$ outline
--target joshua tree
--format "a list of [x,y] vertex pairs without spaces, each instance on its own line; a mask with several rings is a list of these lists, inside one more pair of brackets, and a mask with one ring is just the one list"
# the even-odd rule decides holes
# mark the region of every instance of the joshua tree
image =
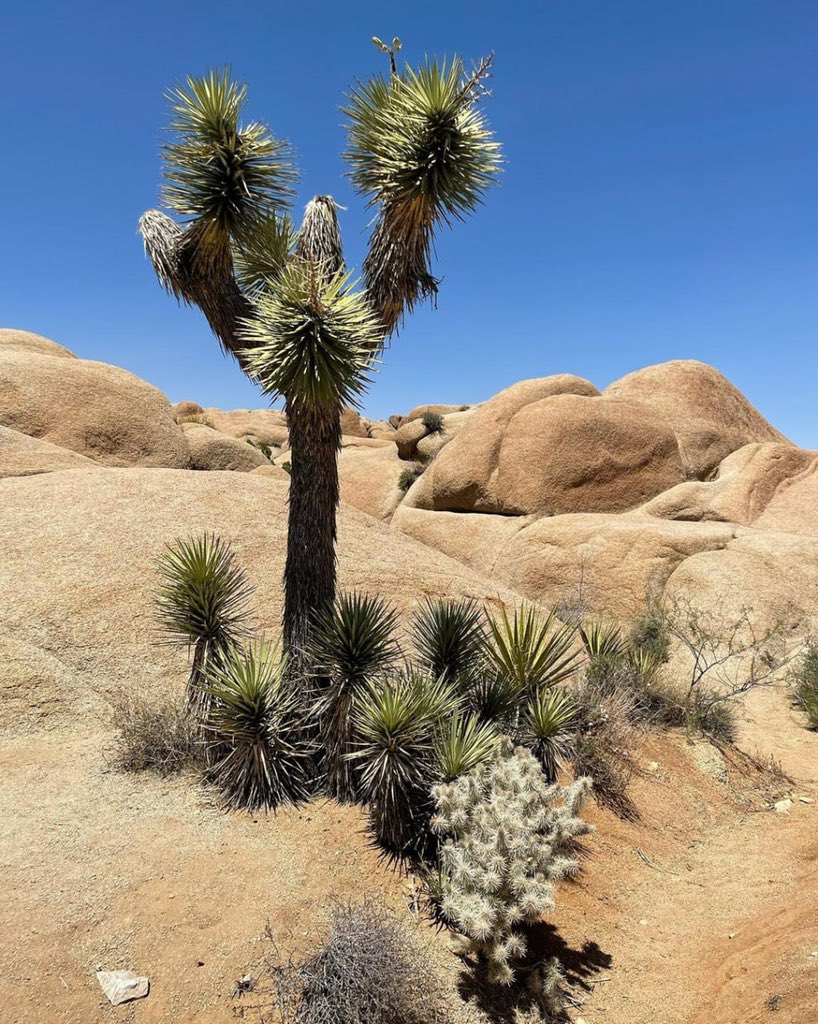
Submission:
[[183,219],[181,223],[155,209],[144,214],[139,223],[147,251],[162,285],[182,302],[199,306],[224,349],[273,397],[284,397],[292,449],[288,544],[285,577],[284,642],[292,663],[302,660],[312,615],[332,604],[335,592],[335,550],[341,408],[358,400],[384,342],[419,301],[436,296],[438,285],[430,267],[435,230],[472,212],[500,171],[501,156],[479,106],[493,60],[486,58],[469,74],[458,57],[450,62],[428,61],[418,69],[397,67],[398,39],[390,47],[375,39],[376,45],[390,56],[390,72],[356,84],[347,97],[348,162],[352,184],[374,212],[373,228],[363,268],[364,291],[357,290],[345,268],[335,204],[330,196],[317,196],[308,204],[302,226],[295,236],[287,212],[297,177],[288,147],[260,123],[240,121],[247,88],[231,81],[227,70],[192,79],[170,91],[172,141],[164,147],[163,206]]

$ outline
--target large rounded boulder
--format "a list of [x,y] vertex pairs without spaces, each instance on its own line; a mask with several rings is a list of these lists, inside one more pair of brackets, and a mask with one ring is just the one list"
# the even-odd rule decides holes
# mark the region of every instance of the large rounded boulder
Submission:
[[698,479],[706,479],[727,456],[747,444],[771,442],[789,444],[786,438],[768,423],[740,391],[715,368],[694,360],[676,360],[648,367],[629,374],[609,386],[603,395],[608,398],[642,403],[657,412],[676,434],[688,476]]
[[0,330],[0,350],[7,349],[14,349],[21,351],[73,359],[77,358],[70,350],[40,335],[31,332],[7,328]]
[[635,402],[604,400],[589,382],[565,375],[519,384],[504,391],[474,412],[457,436],[443,449],[411,496],[412,503],[421,508],[516,515],[554,515],[577,512],[618,512],[630,509],[686,479],[675,435],[653,409]]
[[269,461],[261,451],[250,442],[224,434],[204,424],[193,422],[183,423],[182,429],[189,446],[191,467],[196,470],[217,471],[250,472],[260,467],[269,466]]
[[104,363],[80,359],[45,339],[19,332],[3,332],[6,338],[0,338],[0,425],[83,455],[103,465],[182,468],[188,466],[188,450],[184,437],[176,423],[171,405],[158,389],[125,370]]

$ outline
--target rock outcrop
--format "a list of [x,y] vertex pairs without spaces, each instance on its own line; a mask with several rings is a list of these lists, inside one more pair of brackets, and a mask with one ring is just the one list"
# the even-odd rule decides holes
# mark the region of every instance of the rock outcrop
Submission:
[[70,450],[4,427],[0,427],[0,477],[33,475],[63,469],[89,467],[96,465],[91,459]]
[[185,468],[189,462],[187,444],[175,420],[170,403],[158,389],[125,370],[104,363],[76,358],[56,344],[25,332],[5,331],[0,338],[0,425],[77,453],[104,465]]
[[269,465],[269,461],[259,449],[247,441],[225,434],[206,425],[193,422],[183,423],[182,428],[189,447],[191,468],[195,470],[249,472],[263,466]]
[[[15,643],[14,674],[8,683],[15,706],[15,721],[41,719],[43,701],[52,701],[64,714],[84,714],[88,701],[135,690],[134,665],[139,666],[139,690],[166,695],[170,679],[181,683],[187,671],[185,658],[157,642],[155,614],[156,560],[167,542],[213,530],[233,544],[256,590],[253,600],[259,630],[276,639],[280,634],[282,583],[287,537],[287,483],[257,473],[201,472],[155,469],[107,469],[96,467],[0,480],[0,638]],[[500,584],[437,551],[391,530],[374,518],[342,504],[339,519],[339,587],[383,594],[407,614],[424,595],[471,597],[481,602],[515,601],[517,596]],[[54,658],[63,666],[51,692],[43,689],[40,680]],[[85,697],[74,703],[72,695],[75,684]],[[0,665],[9,662],[0,649]]]

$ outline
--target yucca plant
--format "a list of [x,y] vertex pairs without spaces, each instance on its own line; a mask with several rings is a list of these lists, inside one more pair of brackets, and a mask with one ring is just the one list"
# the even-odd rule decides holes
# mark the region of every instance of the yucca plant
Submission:
[[398,856],[411,855],[418,852],[425,839],[425,822],[429,808],[429,788],[434,778],[434,734],[439,724],[457,708],[457,697],[444,679],[433,680],[409,671],[369,683],[354,705],[353,724],[356,737],[356,749],[350,756],[357,770],[361,794],[370,806],[371,820],[376,839],[385,851]]
[[493,724],[503,732],[513,732],[518,728],[521,711],[526,701],[527,691],[514,677],[504,674],[492,674],[487,668],[469,681],[464,696],[465,705],[480,721]]
[[452,681],[476,671],[482,659],[484,636],[481,608],[472,600],[436,599],[428,597],[423,600],[415,613],[411,629],[412,642],[421,664],[436,678],[444,674]]
[[276,648],[257,643],[242,649],[234,648],[221,665],[212,667],[208,675],[207,693],[212,703],[207,728],[211,744],[218,753],[209,775],[221,790],[229,807],[274,809],[283,804],[297,802],[308,796],[311,752],[306,733],[303,694],[286,672],[286,664]]
[[332,608],[325,608],[316,615],[311,634],[309,659],[322,680],[323,690],[319,696],[318,711],[321,738],[324,751],[324,767],[328,792],[342,800],[355,800],[358,795],[357,781],[349,756],[352,751],[353,735],[351,713],[354,699],[372,678],[387,670],[399,656],[400,649],[395,637],[397,626],[397,611],[380,598],[358,593],[341,593]]
[[637,647],[629,650],[627,654],[627,660],[628,664],[636,675],[640,683],[649,684],[654,680],[662,664],[660,659],[649,647]]
[[504,606],[498,614],[487,613],[489,635],[486,651],[487,660],[495,675],[515,685],[520,692],[534,693],[542,687],[556,685],[570,678],[580,665],[581,656],[576,647],[574,627],[560,624],[553,609],[544,618],[534,606],[527,605],[516,609],[511,618]]
[[569,692],[556,688],[540,690],[530,698],[527,708],[524,730],[527,743],[540,765],[547,780],[551,782],[556,781],[558,770],[568,758],[575,730],[578,725],[578,707]]
[[155,598],[157,614],[165,639],[174,644],[193,649],[193,657],[186,693],[189,707],[202,719],[206,718],[208,705],[205,683],[210,668],[221,663],[233,648],[245,639],[248,633],[248,603],[253,590],[230,545],[213,532],[198,537],[177,540],[167,545],[159,560],[158,571],[161,581]]
[[345,269],[335,202],[328,196],[316,196],[308,205],[297,236],[286,214],[297,176],[289,148],[258,121],[242,121],[247,88],[232,81],[227,71],[215,71],[170,90],[172,141],[164,148],[165,180],[162,196],[165,208],[182,219],[181,223],[159,210],[147,211],[139,222],[146,249],[161,284],[181,301],[199,306],[220,343],[272,396],[284,395],[292,451],[284,611],[284,643],[294,675],[303,674],[313,612],[331,606],[335,596],[335,551],[341,404],[357,400],[366,386],[374,358],[402,317],[422,297],[438,291],[430,266],[435,229],[471,213],[498,174],[501,155],[479,108],[491,59],[469,74],[460,60],[397,69],[398,40],[388,51],[392,72],[357,84],[348,100],[349,160],[353,185],[376,209],[376,223],[362,271],[367,295],[356,291]]

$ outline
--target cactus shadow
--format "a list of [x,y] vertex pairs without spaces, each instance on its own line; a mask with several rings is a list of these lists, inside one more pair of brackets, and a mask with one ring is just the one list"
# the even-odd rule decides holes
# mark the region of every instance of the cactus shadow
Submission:
[[569,990],[567,1003],[579,1002],[581,994],[592,990],[595,977],[611,968],[614,959],[595,942],[589,940],[577,949],[569,945],[554,926],[547,922],[540,922],[524,928],[528,947],[526,957],[514,983],[509,986],[501,986],[488,981],[486,965],[473,958],[464,958],[464,966],[458,982],[458,990],[461,998],[479,1008],[493,1024],[516,1024],[519,1012],[533,1010],[542,1005],[536,990],[529,982],[535,968],[553,958],[557,960]]

